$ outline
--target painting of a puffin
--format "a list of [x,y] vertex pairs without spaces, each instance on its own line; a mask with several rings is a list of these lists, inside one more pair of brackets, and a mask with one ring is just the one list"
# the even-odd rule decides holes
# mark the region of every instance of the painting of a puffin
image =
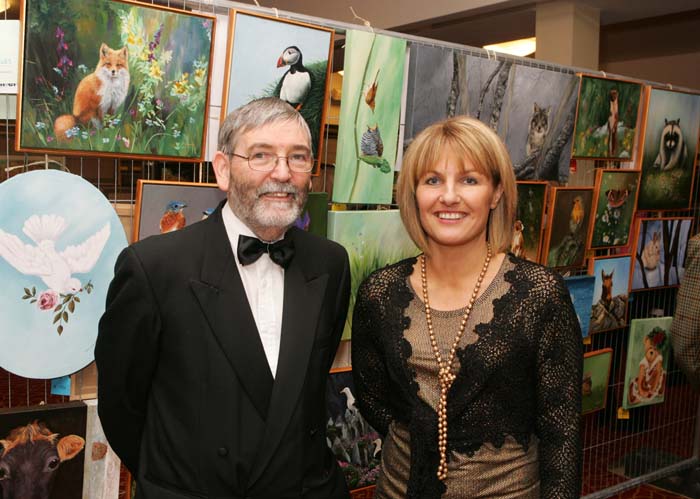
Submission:
[[277,67],[289,66],[289,68],[280,80],[275,91],[278,96],[294,107],[299,111],[305,102],[313,83],[312,77],[309,71],[303,64],[302,54],[300,50],[297,46],[288,46],[277,60]]

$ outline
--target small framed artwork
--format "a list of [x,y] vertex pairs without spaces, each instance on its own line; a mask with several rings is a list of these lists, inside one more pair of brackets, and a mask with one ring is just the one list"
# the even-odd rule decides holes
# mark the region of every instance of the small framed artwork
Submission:
[[629,295],[628,289],[631,261],[631,256],[623,256],[603,257],[592,259],[589,266],[589,272],[595,279],[589,329],[590,334],[612,329],[620,328],[626,325],[626,314]]
[[356,496],[353,491],[370,487],[374,487],[381,462],[382,437],[364,420],[355,403],[355,393],[351,368],[342,368],[331,371],[326,384],[327,421],[326,432],[327,442],[334,454],[345,476],[347,484],[352,496]]
[[569,268],[582,266],[585,258],[586,245],[591,217],[593,195],[594,191],[592,187],[553,187],[549,212],[551,215],[550,224],[546,236],[543,254],[545,264],[550,267],[559,268]]
[[693,189],[693,184],[700,124],[700,94],[682,92],[652,87],[649,92],[643,142],[641,164],[642,172],[637,207],[638,211],[653,210],[673,210],[690,208]]
[[574,134],[572,157],[586,159],[606,159],[631,162],[637,134],[637,125],[641,99],[642,85],[634,82],[582,74],[581,79]]
[[637,319],[631,320],[627,355],[623,401],[623,408],[628,409],[664,402],[670,350],[670,328],[673,317],[662,317],[660,318]]
[[301,229],[323,237],[327,237],[328,201],[328,194],[324,192],[310,192],[307,201],[301,216],[295,221],[295,226]]
[[605,348],[584,354],[583,367],[582,392],[582,414],[587,414],[601,410],[606,407],[609,379],[611,369],[613,348]]
[[664,287],[677,286],[685,271],[685,256],[692,223],[692,217],[680,217],[676,218],[639,218],[636,233],[634,264],[630,289],[636,291]]
[[23,12],[21,87],[18,109],[17,150],[64,154],[127,157],[138,159],[158,159],[197,162],[204,158],[204,145],[208,120],[210,67],[215,21],[213,16],[156,5],[123,0],[65,0],[58,10],[52,0],[25,0]]
[[134,221],[133,242],[149,236],[179,230],[190,224],[207,218],[226,197],[226,193],[220,190],[216,184],[210,184],[183,182],[138,180],[137,186]]
[[229,15],[229,24],[225,78],[221,114],[222,124],[228,113],[256,98],[269,97],[280,97],[298,110],[309,126],[312,139],[312,152],[317,159],[316,167],[320,166],[320,161],[331,71],[334,31],[329,28],[238,10],[230,10]]
[[511,252],[516,256],[535,262],[540,262],[540,251],[544,220],[546,198],[548,186],[548,182],[544,181],[517,181],[518,201]]
[[583,275],[585,276],[578,276],[566,277],[565,280],[570,296],[573,305],[579,322],[582,334],[582,338],[586,338],[589,334],[589,328],[594,289],[595,277],[593,276]]
[[0,410],[0,433],[4,476],[0,490],[13,492],[9,497],[25,498],[34,497],[49,497],[67,499],[81,499],[83,495],[83,479],[85,468],[84,463],[88,461],[85,454],[87,419],[87,406],[81,402],[6,409]]
[[596,173],[593,220],[589,240],[589,249],[609,248],[626,246],[630,238],[640,175],[640,170],[598,169]]

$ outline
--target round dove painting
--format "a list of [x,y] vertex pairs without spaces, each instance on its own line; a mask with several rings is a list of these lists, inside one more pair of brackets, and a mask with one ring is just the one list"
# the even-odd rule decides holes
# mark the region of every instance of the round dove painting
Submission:
[[113,208],[100,191],[77,175],[50,170],[41,170],[18,175],[0,184],[0,284],[0,367],[18,375],[30,378],[53,378],[73,373],[93,361],[98,322],[104,310],[107,290],[112,277],[114,264],[119,253],[127,244],[123,228]]

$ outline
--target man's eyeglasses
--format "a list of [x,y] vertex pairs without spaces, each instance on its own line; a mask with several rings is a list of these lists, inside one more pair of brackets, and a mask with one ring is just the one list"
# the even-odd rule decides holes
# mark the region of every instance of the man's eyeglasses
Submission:
[[285,159],[290,170],[294,172],[303,173],[310,172],[313,168],[313,158],[310,154],[302,152],[297,153],[293,153],[288,156],[278,156],[274,154],[266,152],[254,152],[248,156],[232,153],[232,156],[247,160],[249,166],[252,170],[264,172],[269,172],[274,170],[280,159]]

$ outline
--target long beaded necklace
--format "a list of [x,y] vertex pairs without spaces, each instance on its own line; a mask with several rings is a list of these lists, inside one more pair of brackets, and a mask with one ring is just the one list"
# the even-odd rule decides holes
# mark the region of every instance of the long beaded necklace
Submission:
[[431,346],[439,368],[438,377],[440,388],[440,394],[437,411],[438,419],[438,444],[440,455],[440,460],[437,474],[438,480],[445,480],[447,476],[447,395],[456,377],[452,372],[452,368],[457,348],[465,330],[467,322],[489,265],[492,255],[491,245],[487,241],[487,254],[480,274],[468,303],[457,333],[450,349],[448,358],[443,362],[437,343],[433,327],[427,288],[426,265],[426,256],[421,254],[421,278],[423,299],[427,324]]

